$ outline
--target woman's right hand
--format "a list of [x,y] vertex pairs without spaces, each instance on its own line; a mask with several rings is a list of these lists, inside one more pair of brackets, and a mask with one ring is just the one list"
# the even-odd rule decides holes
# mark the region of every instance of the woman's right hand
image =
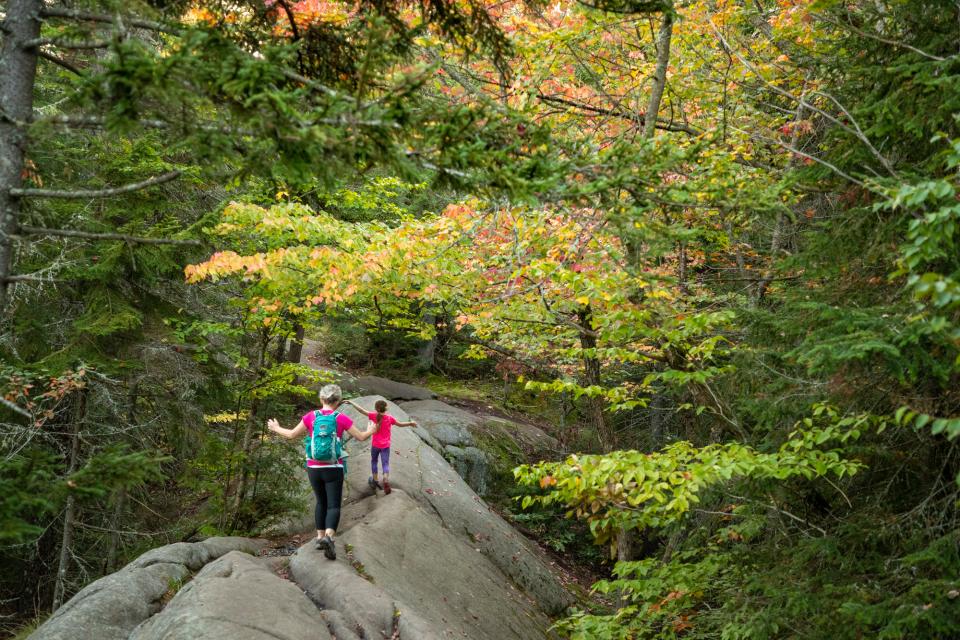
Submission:
[[280,428],[279,422],[275,419],[272,418],[267,420],[267,426],[270,431],[278,432]]

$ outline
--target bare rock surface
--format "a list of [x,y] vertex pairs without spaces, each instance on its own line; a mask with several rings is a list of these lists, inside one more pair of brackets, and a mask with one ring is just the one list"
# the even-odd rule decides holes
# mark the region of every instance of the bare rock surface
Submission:
[[[540,549],[512,527],[483,500],[455,471],[441,453],[432,448],[410,428],[394,427],[392,433],[391,460],[391,485],[402,490],[429,514],[433,514],[445,528],[466,540],[522,591],[537,601],[541,609],[548,614],[559,613],[572,603],[572,598],[564,589],[551,568],[549,561]],[[362,442],[350,441],[345,448],[349,451],[346,501],[354,502],[373,496],[367,481],[370,474],[369,441]],[[400,421],[406,421],[410,418],[400,406],[388,402],[388,411]],[[343,410],[365,429],[366,417],[350,408]],[[363,407],[371,406],[378,397],[363,397],[355,400]],[[387,500],[394,497],[378,494],[377,499]]]
[[517,590],[489,560],[464,538],[438,524],[436,516],[426,511],[402,490],[395,490],[391,495],[367,498],[350,506],[344,515],[345,527],[338,539],[340,547],[338,561],[330,562],[308,544],[291,561],[291,575],[320,607],[337,609],[370,638],[391,637],[427,639],[466,638],[481,640],[531,640],[543,637],[549,621],[533,602]]
[[136,628],[129,640],[329,640],[333,638],[320,611],[296,585],[277,576],[263,560],[233,551],[208,564],[189,582],[182,587],[164,609]]
[[29,637],[33,640],[75,640],[79,638],[95,638],[99,640],[127,640],[134,628],[162,609],[164,597],[209,562],[232,551],[256,553],[262,545],[261,541],[234,537],[223,537],[196,543],[177,543],[156,548],[147,552],[120,570],[88,585],[62,606]]
[[360,376],[353,378],[345,376],[341,378],[340,383],[345,393],[349,395],[359,394],[366,395],[378,395],[390,400],[429,400],[435,398],[436,394],[427,388],[396,381],[377,376]]

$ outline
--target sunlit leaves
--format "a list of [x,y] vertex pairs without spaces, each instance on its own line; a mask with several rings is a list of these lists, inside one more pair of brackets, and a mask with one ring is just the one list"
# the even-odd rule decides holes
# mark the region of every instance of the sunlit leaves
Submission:
[[866,429],[878,429],[867,419],[840,421],[832,413],[816,420],[824,426],[816,426],[813,420],[799,428],[776,452],[766,453],[739,443],[716,444],[698,448],[687,442],[674,443],[655,453],[643,453],[636,451],[618,451],[605,455],[574,455],[561,462],[547,462],[517,467],[515,475],[521,484],[541,487],[546,492],[523,497],[523,508],[533,503],[566,505],[569,516],[587,520],[598,543],[612,542],[615,532],[621,528],[659,528],[678,522],[698,503],[705,492],[731,481],[750,478],[782,481],[796,477],[811,479],[827,475],[838,477],[852,475],[864,466],[861,462],[847,458],[840,448],[822,449],[825,444],[858,439]]

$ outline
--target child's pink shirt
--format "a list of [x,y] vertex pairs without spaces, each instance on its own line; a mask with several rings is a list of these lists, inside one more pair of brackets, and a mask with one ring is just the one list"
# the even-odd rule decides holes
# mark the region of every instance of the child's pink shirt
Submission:
[[[374,433],[371,440],[371,446],[383,449],[390,447],[391,439],[391,427],[398,422],[394,417],[388,414],[383,414],[379,430]],[[368,412],[368,417],[375,425],[379,414],[375,412]]]

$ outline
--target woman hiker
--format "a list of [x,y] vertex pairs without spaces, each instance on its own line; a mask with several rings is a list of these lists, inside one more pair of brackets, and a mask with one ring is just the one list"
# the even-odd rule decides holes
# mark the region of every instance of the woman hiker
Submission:
[[317,532],[316,548],[324,551],[326,557],[332,561],[336,558],[334,538],[340,517],[344,478],[344,458],[342,448],[342,438],[344,431],[361,442],[373,434],[375,429],[371,427],[364,431],[357,429],[350,418],[337,410],[342,398],[341,388],[336,385],[326,385],[320,391],[321,409],[307,413],[293,429],[283,429],[275,419],[268,420],[267,425],[270,430],[289,439],[305,436],[304,441],[307,474],[316,498],[315,521]]

